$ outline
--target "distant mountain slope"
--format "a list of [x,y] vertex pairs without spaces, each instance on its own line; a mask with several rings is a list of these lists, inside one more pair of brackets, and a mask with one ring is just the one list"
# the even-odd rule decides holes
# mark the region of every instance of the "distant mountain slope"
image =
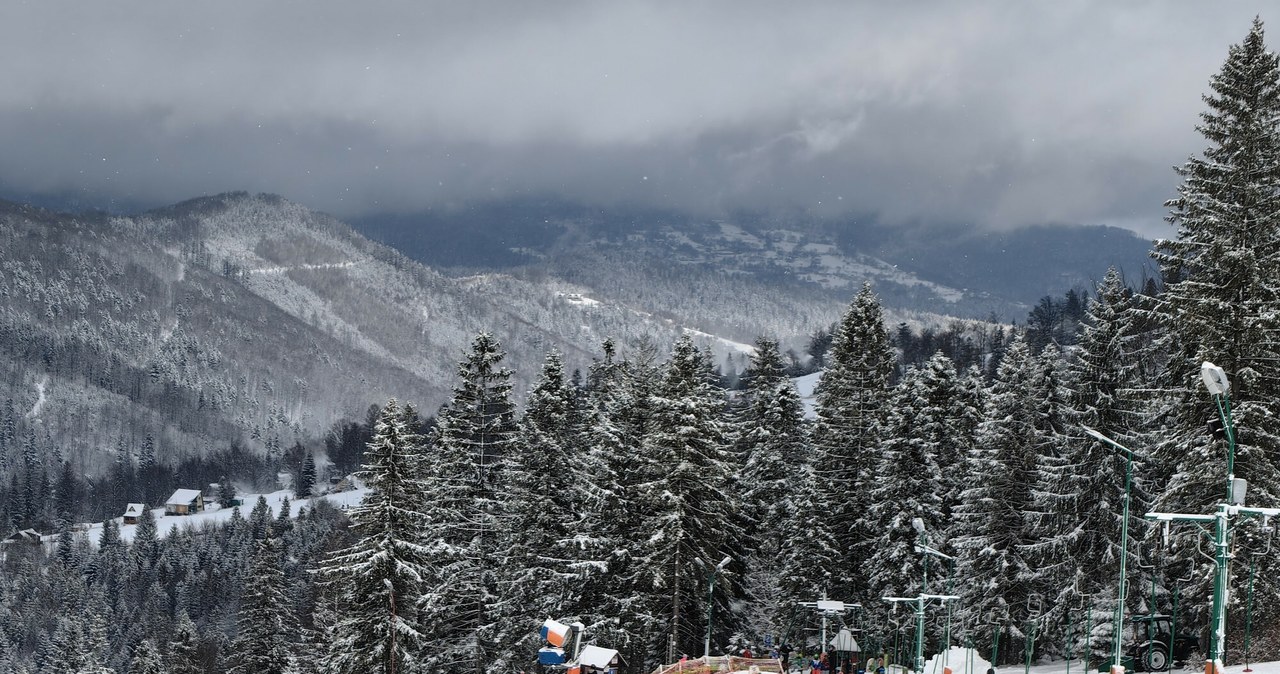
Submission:
[[338,419],[361,416],[368,405],[393,395],[418,403],[428,415],[449,396],[457,362],[477,331],[496,332],[509,352],[518,394],[526,390],[547,349],[561,349],[571,365],[585,366],[605,337],[624,343],[645,335],[669,343],[683,327],[616,303],[569,301],[582,290],[561,282],[534,281],[496,274],[449,278],[361,236],[333,218],[269,195],[228,194],[197,199],[134,217],[73,216],[0,201],[0,462],[11,467],[28,446],[51,458],[70,458],[92,472],[153,437],[160,458],[181,456],[239,439],[261,448],[286,447],[299,438],[316,436]]
[[[816,301],[845,301],[862,281],[871,281],[887,306],[902,311],[920,311],[982,319],[994,312],[1004,320],[1021,320],[1035,300],[1077,286],[1088,287],[1114,264],[1138,280],[1147,266],[1150,243],[1123,229],[1107,227],[1034,227],[1005,232],[985,232],[958,226],[883,226],[868,218],[860,222],[791,220],[745,215],[726,220],[709,220],[663,211],[593,208],[551,199],[525,199],[478,204],[408,215],[366,217],[353,222],[357,228],[427,264],[459,273],[520,269],[577,282],[618,301],[647,303],[649,311],[679,313],[688,307],[688,293],[661,294],[665,285],[725,296],[746,292],[757,298],[779,295]],[[728,328],[738,318],[708,305],[695,311],[701,319]]]

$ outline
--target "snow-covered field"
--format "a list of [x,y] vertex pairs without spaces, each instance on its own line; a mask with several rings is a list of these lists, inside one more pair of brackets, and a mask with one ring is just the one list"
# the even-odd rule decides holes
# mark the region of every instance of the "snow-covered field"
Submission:
[[[981,655],[960,647],[952,647],[944,663],[939,655],[935,655],[926,662],[923,674],[943,674],[943,667],[949,667],[953,674],[986,674],[990,665]],[[1034,663],[1028,668],[1024,665],[1003,665],[995,669],[998,674],[1086,674],[1083,661],[1077,659],[1072,661],[1059,660],[1038,664]],[[1249,665],[1250,674],[1280,674],[1280,661],[1273,662],[1254,662]],[[1169,674],[1188,674],[1204,672],[1204,661],[1188,662],[1186,669],[1172,669]],[[1246,668],[1244,664],[1223,667],[1223,674],[1245,674]],[[1097,672],[1097,664],[1090,672]]]
[[[165,537],[173,528],[198,530],[207,524],[224,523],[231,518],[235,508],[218,508],[217,503],[211,503],[204,512],[183,516],[166,516],[163,508],[151,509],[155,516],[159,537]],[[264,494],[273,516],[277,517],[287,496],[290,500],[290,516],[295,518],[302,507],[310,507],[314,500],[323,500],[337,508],[344,509],[359,503],[369,489],[354,489],[346,491],[321,495],[311,499],[293,500],[293,492],[285,490]],[[257,501],[259,494],[241,494],[244,505],[239,507],[243,517],[247,518]],[[88,525],[85,534],[91,543],[96,545],[101,536],[102,523]],[[137,526],[120,524],[121,539],[128,541],[133,540]]]

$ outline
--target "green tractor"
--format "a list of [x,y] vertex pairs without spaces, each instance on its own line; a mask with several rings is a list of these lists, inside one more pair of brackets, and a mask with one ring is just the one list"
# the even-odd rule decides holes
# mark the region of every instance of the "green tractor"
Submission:
[[1172,664],[1181,666],[1191,658],[1192,654],[1201,651],[1199,640],[1196,636],[1182,632],[1172,634],[1172,616],[1165,614],[1132,616],[1131,621],[1134,625],[1138,637],[1125,654],[1127,659],[1131,658],[1136,671],[1161,672],[1169,670]]

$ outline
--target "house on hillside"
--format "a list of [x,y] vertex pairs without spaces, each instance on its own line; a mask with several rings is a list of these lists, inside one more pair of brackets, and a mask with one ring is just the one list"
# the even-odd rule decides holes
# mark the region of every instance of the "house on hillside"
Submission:
[[204,511],[204,499],[201,491],[194,489],[179,489],[165,502],[165,515],[189,515]]
[[136,525],[146,506],[145,504],[139,503],[128,503],[122,518],[123,525]]
[[35,545],[39,545],[44,537],[40,533],[33,529],[25,529],[14,533],[3,540],[3,544],[23,543]]

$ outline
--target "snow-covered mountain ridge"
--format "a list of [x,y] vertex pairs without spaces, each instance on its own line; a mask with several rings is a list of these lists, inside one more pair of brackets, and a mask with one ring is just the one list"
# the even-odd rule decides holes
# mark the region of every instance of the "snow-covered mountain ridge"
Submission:
[[70,459],[91,473],[151,436],[161,460],[170,461],[236,440],[258,447],[281,447],[323,434],[337,419],[362,418],[367,407],[395,395],[429,413],[450,397],[457,363],[477,331],[495,332],[508,352],[518,398],[526,390],[547,350],[559,349],[571,366],[584,367],[609,336],[623,346],[644,336],[666,345],[687,328],[707,332],[707,343],[719,343],[714,331],[611,301],[588,301],[585,289],[557,279],[529,279],[496,272],[464,279],[446,276],[367,239],[336,219],[270,195],[227,194],[197,199],[132,217],[76,216],[0,201],[0,373],[0,429],[0,461],[14,461],[26,445],[55,460]]
[[694,316],[717,326],[716,333],[731,333],[743,307],[734,305],[733,298],[748,294],[756,300],[784,295],[791,302],[845,302],[863,282],[872,282],[885,307],[895,312],[923,312],[982,319],[994,313],[1003,320],[1021,320],[1040,296],[1060,294],[1071,287],[1089,287],[1113,264],[1137,280],[1147,267],[1150,243],[1125,230],[1107,227],[1047,226],[997,232],[962,226],[882,225],[873,222],[833,222],[757,217],[708,219],[674,213],[598,209],[552,201],[484,203],[409,215],[366,217],[354,222],[359,229],[419,260],[450,273],[507,272],[550,276],[584,286],[598,297],[622,301],[652,312]]

